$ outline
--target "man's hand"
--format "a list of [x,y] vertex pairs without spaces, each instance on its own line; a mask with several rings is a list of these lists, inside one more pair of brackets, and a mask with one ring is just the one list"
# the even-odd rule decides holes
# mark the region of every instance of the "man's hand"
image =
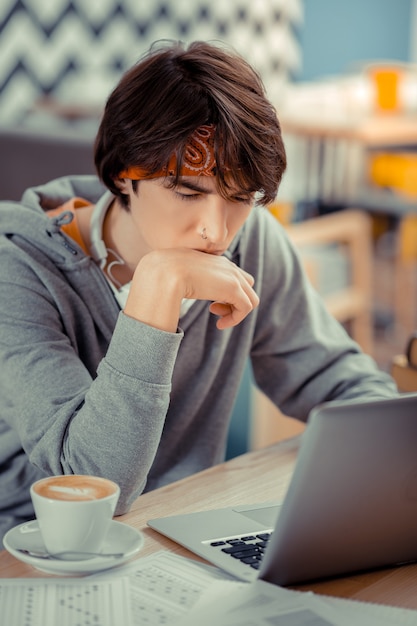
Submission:
[[259,303],[259,299],[253,288],[255,278],[224,257],[190,249],[167,249],[152,251],[142,258],[135,271],[130,292],[125,309],[126,314],[154,327],[171,332],[177,331],[181,302],[183,298],[206,300],[211,302],[210,311],[219,317],[217,324],[218,329],[225,329],[239,324]]

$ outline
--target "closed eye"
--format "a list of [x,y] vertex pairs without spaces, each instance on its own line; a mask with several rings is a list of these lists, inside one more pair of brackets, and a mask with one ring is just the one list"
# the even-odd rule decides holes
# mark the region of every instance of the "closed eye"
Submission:
[[[229,197],[230,201],[235,203],[244,204],[248,205],[253,203],[254,197],[252,194],[249,196],[233,196]],[[181,199],[186,201],[192,200],[196,200],[205,196],[205,194],[197,193],[187,194],[175,191],[175,195]]]
[[234,196],[230,198],[233,202],[245,204],[252,204],[254,200],[254,194],[249,194],[251,195],[239,196]]
[[175,195],[182,200],[188,201],[193,200],[195,200],[202,197],[202,194],[198,193],[186,194],[176,191],[175,190]]

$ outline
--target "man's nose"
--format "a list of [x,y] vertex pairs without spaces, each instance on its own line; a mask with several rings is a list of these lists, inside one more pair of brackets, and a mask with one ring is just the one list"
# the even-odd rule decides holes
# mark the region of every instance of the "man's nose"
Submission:
[[222,243],[227,239],[228,231],[227,225],[228,201],[217,195],[209,198],[208,205],[202,217],[207,238],[211,243]]

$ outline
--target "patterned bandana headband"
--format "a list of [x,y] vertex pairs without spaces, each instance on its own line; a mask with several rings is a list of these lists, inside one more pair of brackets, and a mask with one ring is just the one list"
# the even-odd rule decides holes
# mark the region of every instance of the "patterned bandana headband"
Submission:
[[[215,125],[203,125],[196,129],[191,135],[186,145],[183,162],[180,169],[180,176],[216,176],[216,160],[215,162],[214,147]],[[177,160],[175,152],[169,160],[168,167],[151,174],[146,170],[137,166],[130,167],[119,174],[119,178],[126,178],[134,180],[149,179],[176,175]]]

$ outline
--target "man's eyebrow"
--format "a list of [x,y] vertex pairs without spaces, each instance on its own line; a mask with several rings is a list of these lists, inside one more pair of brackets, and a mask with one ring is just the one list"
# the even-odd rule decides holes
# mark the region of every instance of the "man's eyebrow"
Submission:
[[209,194],[213,193],[213,191],[202,184],[199,184],[199,183],[189,179],[184,179],[180,178],[179,177],[177,186],[187,188],[187,189],[201,193]]

